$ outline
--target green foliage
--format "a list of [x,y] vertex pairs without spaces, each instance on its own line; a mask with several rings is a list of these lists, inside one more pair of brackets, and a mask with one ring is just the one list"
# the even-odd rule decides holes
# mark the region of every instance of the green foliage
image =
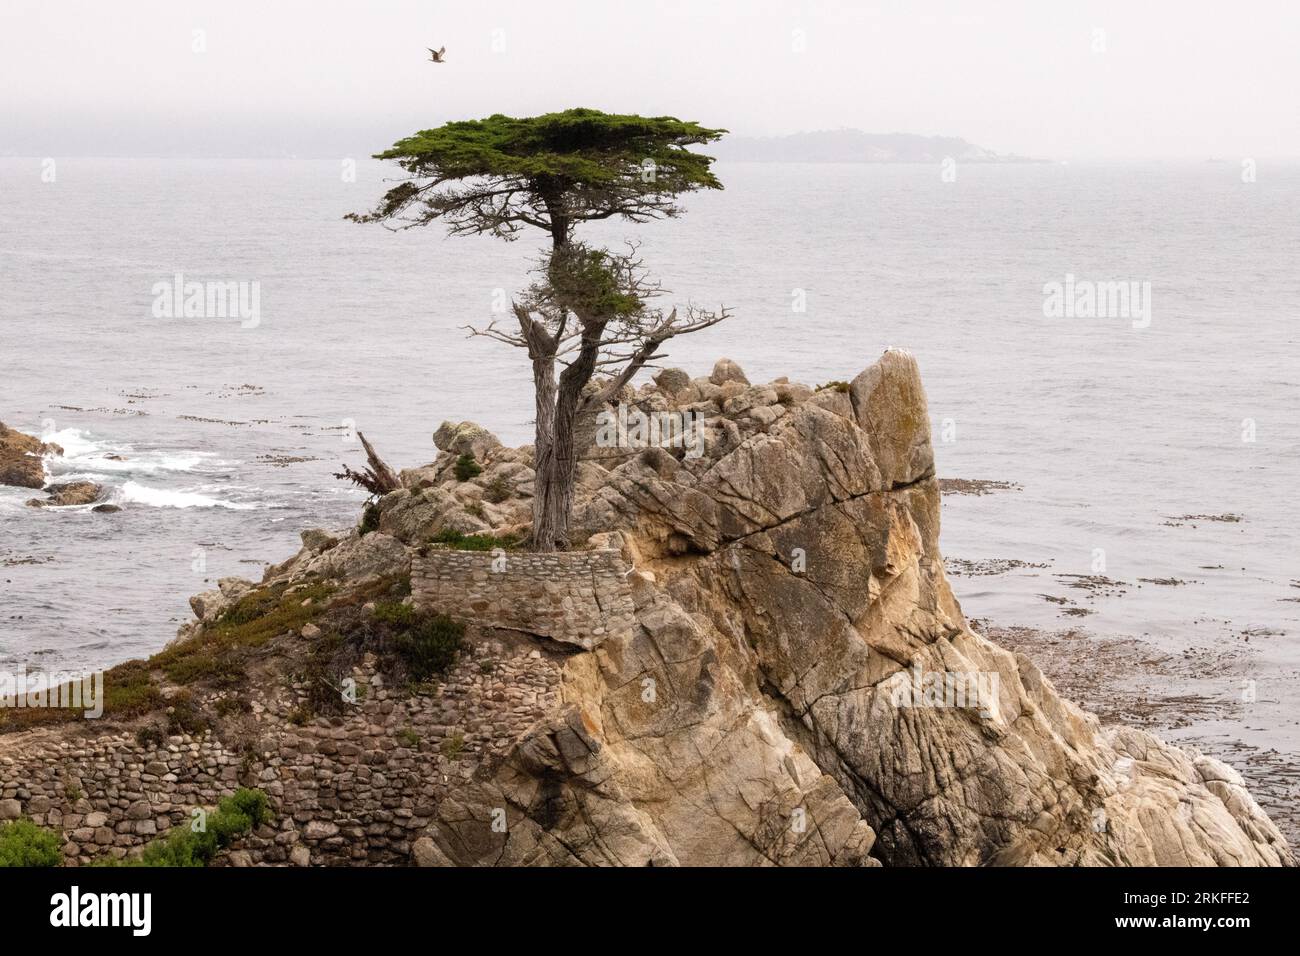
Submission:
[[[128,719],[147,713],[157,708],[163,699],[150,677],[148,665],[144,661],[134,660],[117,665],[104,673],[102,702],[105,717]],[[83,719],[84,709],[53,707],[37,708],[0,708],[0,733],[23,730],[31,727]],[[74,699],[62,688],[52,688],[49,692],[50,699],[58,699],[61,693],[65,699]],[[84,693],[90,689],[82,683],[83,701],[90,702]]]
[[816,391],[831,390],[843,393],[849,392],[851,388],[850,383],[842,381],[834,380],[817,386]]
[[168,734],[173,736],[185,734],[198,736],[211,727],[211,722],[194,699],[189,690],[183,690],[173,695],[168,712]]
[[[127,720],[157,712],[170,702],[163,696],[151,672],[160,669],[168,680],[182,685],[203,681],[219,687],[235,687],[246,681],[246,649],[259,647],[277,635],[292,631],[330,609],[324,601],[335,592],[332,586],[317,582],[289,594],[284,584],[255,588],[228,609],[216,622],[207,624],[197,636],[165,649],[147,660],[126,661],[105,672],[103,687],[104,717]],[[83,719],[82,710],[48,708],[0,708],[0,733]],[[348,594],[348,601],[368,601],[372,588],[401,586],[409,594],[409,575],[403,580],[386,578]],[[146,728],[141,733],[151,736],[154,731]]]
[[407,137],[375,157],[396,162],[413,177],[389,190],[373,212],[348,216],[359,223],[396,219],[415,226],[442,218],[452,234],[489,233],[511,240],[526,224],[550,231],[559,245],[576,222],[620,216],[636,221],[677,214],[672,197],[702,188],[723,188],[710,169],[713,159],[686,147],[716,141],[727,131],[669,117],[645,117],[578,108],[534,117],[516,118],[497,114],[481,120],[457,121]]
[[395,650],[402,659],[411,680],[420,683],[446,671],[455,661],[460,649],[465,631],[465,625],[441,614],[431,614],[419,612],[408,628],[397,634],[394,644]]
[[465,744],[464,736],[460,732],[443,740],[440,746],[440,752],[450,759],[458,759],[464,750]]
[[214,707],[219,717],[229,717],[234,715],[251,713],[252,709],[251,702],[241,696],[229,696],[218,699]]
[[215,811],[207,816],[204,829],[196,833],[189,825],[174,827],[165,837],[147,844],[138,860],[103,860],[99,865],[110,866],[180,867],[205,867],[220,850],[228,846],[235,840],[270,819],[269,802],[265,793],[260,790],[241,788],[232,795],[222,799]]
[[603,250],[576,245],[554,254],[547,259],[545,295],[582,315],[591,315],[610,318],[625,318],[636,315],[645,308],[645,300],[634,291],[634,284],[628,274],[629,263]]
[[30,820],[20,819],[0,824],[0,867],[57,867],[61,861],[61,841],[56,833],[38,826]]
[[457,479],[462,482],[467,481],[477,476],[482,473],[482,468],[477,462],[472,454],[467,453],[459,456],[454,467],[454,472]]
[[359,535],[363,537],[370,532],[378,530],[381,516],[377,503],[369,502],[364,507],[361,521],[358,527]]
[[245,680],[244,665],[238,652],[242,648],[258,647],[280,634],[299,629],[326,609],[323,601],[334,591],[329,585],[318,582],[291,592],[282,584],[253,590],[227,609],[215,623],[207,627],[199,636],[166,649],[151,659],[151,665],[162,669],[170,680],[181,685],[208,679],[220,686],[234,686]]
[[266,793],[259,789],[247,788],[240,788],[231,796],[221,803],[223,807],[228,802],[230,807],[246,816],[251,822],[253,829],[270,820],[270,805]]
[[386,600],[388,601],[377,602],[373,613],[376,620],[386,624],[404,628],[412,625],[416,619],[417,613],[413,605],[406,604],[399,600]]
[[429,539],[429,543],[445,545],[455,550],[478,551],[510,550],[518,546],[518,540],[513,537],[499,537],[487,533],[467,535],[445,528]]

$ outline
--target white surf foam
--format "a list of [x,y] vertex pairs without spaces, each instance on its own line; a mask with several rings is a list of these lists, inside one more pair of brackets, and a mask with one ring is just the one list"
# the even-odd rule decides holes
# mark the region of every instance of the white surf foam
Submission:
[[155,507],[190,508],[220,507],[235,510],[252,510],[257,506],[249,503],[230,502],[207,495],[189,491],[164,489],[146,486],[132,480],[125,483],[120,490],[121,501]]
[[164,472],[188,472],[196,468],[206,458],[202,453],[190,451],[153,451],[137,452],[133,445],[94,439],[83,429],[67,428],[42,434],[41,440],[59,445],[65,450],[63,457],[47,457],[46,462],[47,470],[61,474],[73,471],[107,475],[140,473],[149,474]]

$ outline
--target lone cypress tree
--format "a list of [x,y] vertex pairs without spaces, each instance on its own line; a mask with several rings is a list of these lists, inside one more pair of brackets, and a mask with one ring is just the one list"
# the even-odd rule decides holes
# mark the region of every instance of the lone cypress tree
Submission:
[[[528,226],[545,231],[552,238],[540,281],[513,308],[518,332],[489,327],[469,330],[527,350],[534,372],[536,496],[533,507],[533,546],[540,552],[566,548],[576,463],[574,427],[582,412],[611,400],[648,362],[664,357],[658,350],[671,337],[712,326],[730,314],[690,308],[684,316],[651,308],[647,300],[656,293],[633,256],[592,249],[573,240],[579,223],[619,217],[637,223],[681,214],[675,198],[686,192],[723,188],[710,169],[713,159],[686,147],[714,141],[726,132],[674,118],[608,114],[586,108],[528,118],[495,115],[483,120],[453,122],[403,139],[375,158],[396,161],[410,176],[388,191],[373,211],[347,217],[358,222],[379,222],[396,230],[442,222],[451,235],[489,234],[512,241]],[[611,380],[598,390],[585,389],[599,367]]]

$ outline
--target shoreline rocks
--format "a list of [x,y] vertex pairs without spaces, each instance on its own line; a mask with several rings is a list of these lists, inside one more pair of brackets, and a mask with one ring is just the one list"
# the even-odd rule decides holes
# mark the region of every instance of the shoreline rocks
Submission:
[[[43,499],[36,498],[28,499],[25,505],[36,508],[76,506],[96,503],[104,493],[103,485],[88,481],[47,484],[43,489],[47,496]],[[116,506],[102,505],[100,507],[106,510],[110,508],[117,510]]]
[[11,429],[0,422],[0,485],[34,488],[42,488],[46,482],[43,457],[50,455],[63,455],[63,449],[55,443],[45,443],[33,436]]

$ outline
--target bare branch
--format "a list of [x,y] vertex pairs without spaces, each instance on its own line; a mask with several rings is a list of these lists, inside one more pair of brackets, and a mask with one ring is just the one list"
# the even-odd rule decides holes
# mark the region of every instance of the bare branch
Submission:
[[342,472],[332,475],[337,479],[348,480],[368,490],[373,494],[382,496],[397,490],[401,487],[400,482],[394,472],[377,454],[369,442],[362,433],[358,432],[358,437],[366,453],[368,466],[361,472],[356,472],[345,464]]

